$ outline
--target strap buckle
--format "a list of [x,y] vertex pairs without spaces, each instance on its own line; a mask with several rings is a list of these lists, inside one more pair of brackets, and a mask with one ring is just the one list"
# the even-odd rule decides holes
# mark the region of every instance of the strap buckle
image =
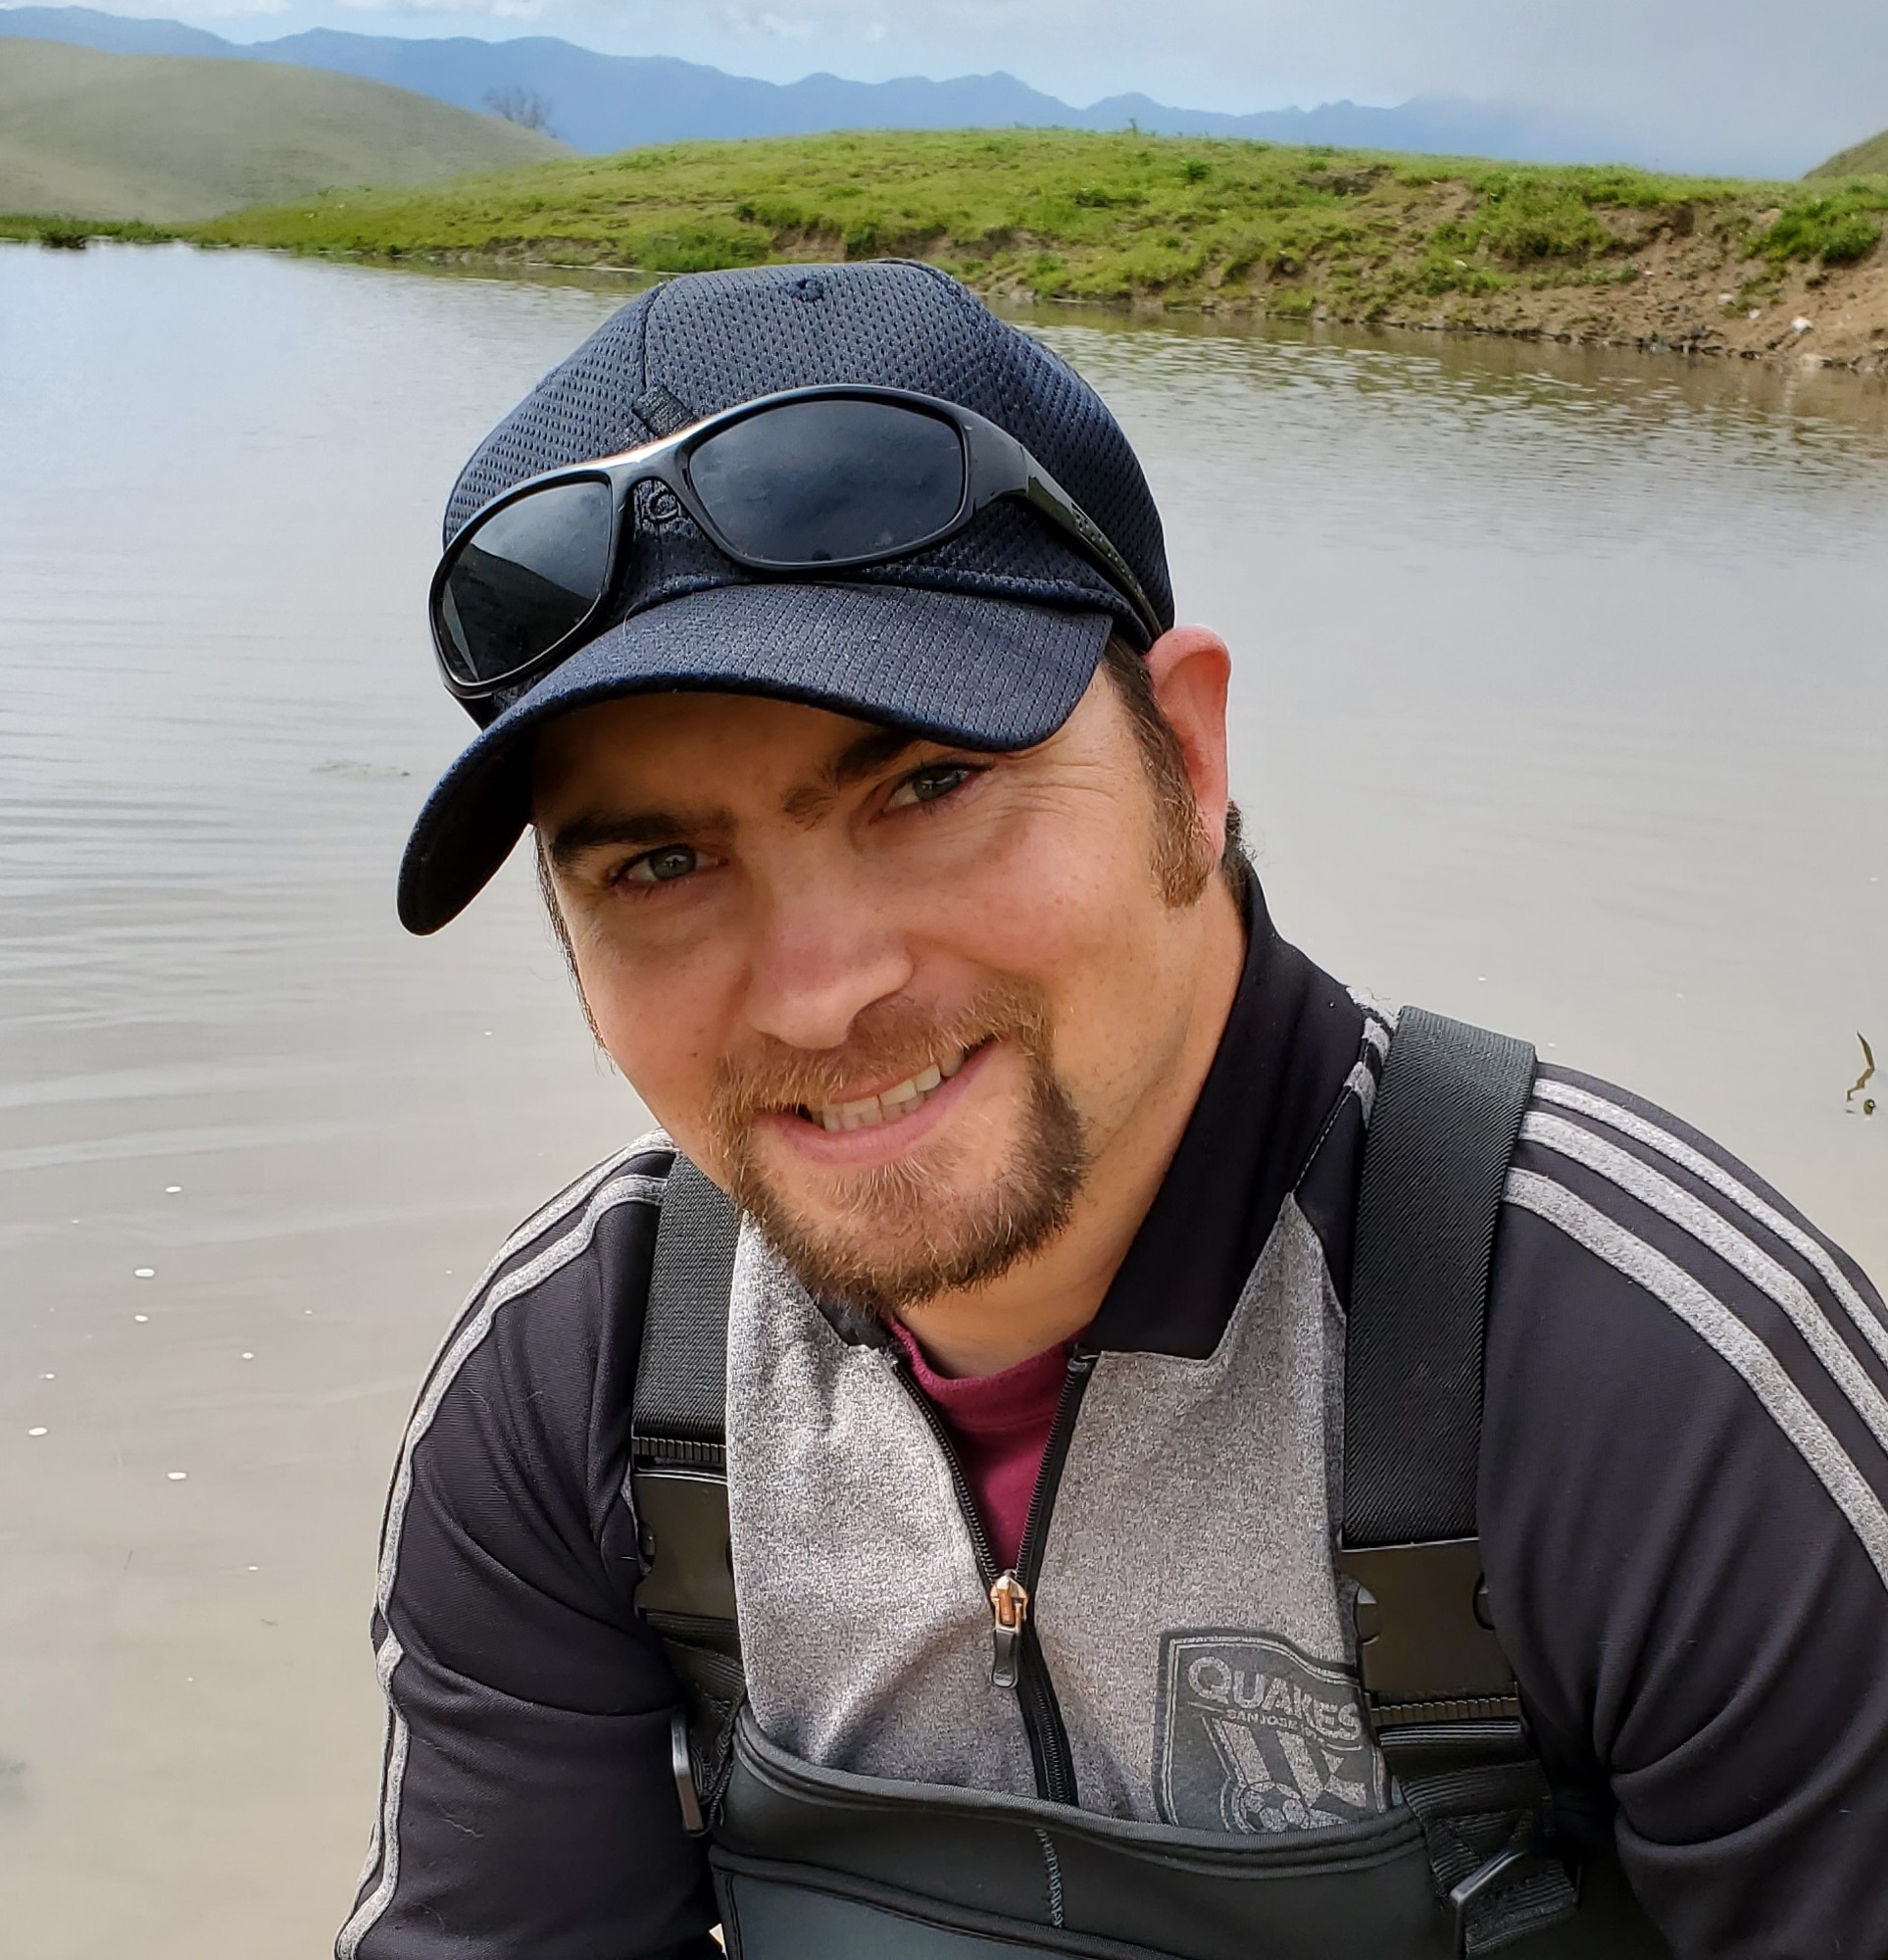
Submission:
[[687,1837],[698,1838],[706,1834],[707,1829],[695,1778],[687,1719],[683,1709],[679,1706],[671,1713],[671,1769],[677,1791],[683,1829]]
[[[1457,1884],[1448,1894],[1449,1934],[1453,1960],[1467,1960],[1470,1914],[1475,1904],[1493,1890],[1540,1877],[1557,1881],[1552,1890],[1564,1900],[1565,1887],[1571,1887],[1572,1902],[1577,1904],[1580,1877],[1577,1866],[1535,1847],[1509,1846],[1492,1856]],[[1568,1909],[1563,1902],[1557,1909],[1542,1908],[1542,1923],[1552,1923]],[[1497,1945],[1532,1929],[1519,1923]]]
[[1395,1704],[1511,1701],[1515,1693],[1513,1670],[1497,1639],[1488,1611],[1478,1538],[1463,1538],[1373,1547],[1342,1547],[1339,1569],[1359,1585],[1355,1613],[1362,1679],[1377,1722],[1386,1720]]
[[635,1594],[635,1606],[641,1614],[734,1623],[736,1614],[725,1481],[721,1475],[703,1469],[640,1462],[632,1464],[627,1483],[644,1571]]

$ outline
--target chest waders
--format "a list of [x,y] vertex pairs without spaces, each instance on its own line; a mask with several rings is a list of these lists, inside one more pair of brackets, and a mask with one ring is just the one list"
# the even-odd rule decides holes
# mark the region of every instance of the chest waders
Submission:
[[[737,1220],[713,1183],[678,1156],[663,1205],[634,1396],[630,1483],[645,1570],[636,1602],[676,1665],[688,1702],[672,1730],[673,1764],[684,1828],[707,1838],[729,1954],[753,1960],[1440,1960],[1516,1946],[1518,1960],[1653,1960],[1668,1951],[1630,1894],[1616,1861],[1605,1797],[1552,1787],[1531,1743],[1514,1677],[1490,1622],[1475,1529],[1484,1321],[1501,1194],[1535,1069],[1531,1047],[1408,1008],[1390,1044],[1365,1148],[1347,1331],[1340,1575],[1355,1585],[1358,1646],[1369,1729],[1395,1784],[1389,1809],[1357,1822],[1255,1835],[1188,1830],[1085,1812],[1070,1803],[863,1776],[801,1761],[770,1740],[744,1705],[725,1476],[726,1343]],[[833,1627],[832,1666],[846,1666],[846,1628]]]

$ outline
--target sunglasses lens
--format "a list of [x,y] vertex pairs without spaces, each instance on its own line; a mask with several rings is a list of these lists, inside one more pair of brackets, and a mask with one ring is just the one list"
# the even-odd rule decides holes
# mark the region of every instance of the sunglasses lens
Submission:
[[588,480],[556,485],[518,499],[486,519],[461,547],[439,594],[439,625],[460,679],[472,683],[490,683],[532,662],[577,628],[601,598],[609,578],[614,493],[604,481]]
[[727,543],[751,562],[787,568],[895,554],[943,530],[958,513],[965,493],[966,463],[959,431],[949,421],[900,404],[838,398],[780,404],[733,425],[705,440],[689,457],[689,477],[703,507]]

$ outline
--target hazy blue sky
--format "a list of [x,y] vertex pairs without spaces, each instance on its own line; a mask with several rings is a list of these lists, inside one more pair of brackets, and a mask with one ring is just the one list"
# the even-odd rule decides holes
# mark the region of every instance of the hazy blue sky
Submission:
[[247,40],[320,24],[397,33],[472,33],[488,39],[543,31],[613,51],[673,54],[781,80],[820,69],[869,79],[919,72],[936,76],[1001,68],[1077,103],[1132,88],[1187,105],[1244,111],[1338,98],[1389,104],[1425,91],[1518,100],[1575,112],[1645,140],[1659,130],[1690,149],[1714,128],[1764,129],[1763,147],[1804,145],[1814,154],[1888,126],[1888,0],[1801,0],[1785,8],[1756,0],[136,0],[110,10],[176,16]]

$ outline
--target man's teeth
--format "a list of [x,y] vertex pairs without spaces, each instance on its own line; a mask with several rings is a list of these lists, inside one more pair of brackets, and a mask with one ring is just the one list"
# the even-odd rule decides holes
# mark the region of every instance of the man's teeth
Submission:
[[931,1065],[878,1094],[849,1101],[820,1105],[813,1113],[826,1131],[837,1132],[871,1127],[911,1114],[945,1081],[959,1072],[966,1057],[961,1053],[947,1063]]

